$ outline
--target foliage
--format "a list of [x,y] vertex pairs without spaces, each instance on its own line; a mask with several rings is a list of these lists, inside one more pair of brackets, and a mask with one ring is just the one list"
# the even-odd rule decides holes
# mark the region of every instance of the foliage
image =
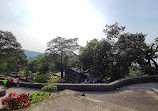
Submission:
[[0,64],[1,62],[0,67],[0,71],[3,72],[19,72],[17,71],[22,70],[26,68],[27,64],[27,62],[26,55],[25,55],[19,42],[17,42],[16,38],[11,32],[5,31],[7,32],[1,31],[0,32]]
[[32,72],[27,70],[24,72],[24,75],[27,79],[28,77],[31,78],[32,74]]
[[63,72],[65,68],[66,70],[66,65],[68,57],[74,54],[74,51],[79,48],[79,46],[77,42],[78,38],[70,39],[72,38],[68,39],[60,37],[57,37],[55,38],[49,42],[48,43],[47,47],[48,47],[46,51],[48,54],[49,55],[55,56],[56,58],[56,60],[60,61],[59,63],[61,64],[58,66],[61,72],[61,77],[63,77]]
[[53,85],[49,85],[42,87],[41,90],[51,92],[55,92],[57,90],[57,86]]
[[80,68],[79,63],[79,56],[78,55],[74,55],[70,57],[69,57],[67,61],[67,68]]
[[58,83],[60,78],[60,76],[57,76],[53,74],[50,74],[50,77],[48,83]]
[[148,74],[153,75],[158,73],[158,64],[156,60],[158,56],[157,52],[158,54],[158,38],[156,38],[154,42],[147,46],[146,47],[144,50],[144,53],[145,63],[142,68],[143,72]]
[[119,36],[121,37],[119,38],[115,45],[117,50],[117,52],[114,56],[116,61],[117,61],[116,68],[117,69],[115,73],[117,73],[112,76],[115,80],[117,79],[119,79],[114,76],[114,75],[118,75],[120,72],[121,78],[127,76],[127,75],[129,72],[129,68],[132,64],[133,63],[139,64],[140,67],[143,63],[144,65],[144,59],[143,52],[146,45],[144,41],[145,41],[145,36],[147,35],[140,33],[134,34],[126,33],[125,33]]
[[45,63],[43,59],[44,59],[45,56],[41,54],[39,55],[37,55],[37,56],[33,58],[34,59],[29,62],[28,70],[32,71],[34,73],[38,72],[40,67],[42,67],[39,65],[43,65],[41,64]]
[[115,40],[115,38],[119,38],[121,33],[125,30],[125,26],[119,26],[117,22],[115,22],[115,23],[111,25],[106,25],[105,27],[107,28],[102,31],[107,35],[107,39],[114,42]]
[[41,63],[38,67],[38,71],[41,73],[39,74],[46,74],[48,72],[49,68],[49,67],[48,63],[44,62],[45,63]]
[[46,55],[48,66],[49,64],[49,70],[53,72],[59,72],[60,70],[61,63],[60,62],[60,56],[59,55],[54,53],[52,54],[48,53],[50,54],[47,53]]
[[29,94],[24,94],[26,93],[21,94],[11,93],[7,96],[9,97],[2,98],[1,101],[3,106],[8,110],[16,110],[21,109],[30,105],[29,102]]
[[108,66],[112,65],[112,60],[111,55],[112,57],[111,50],[111,45],[105,40],[98,41],[97,39],[95,39],[91,40],[91,41],[87,43],[86,47],[81,49],[81,51],[80,58],[79,56],[82,66],[82,68],[85,70],[89,70],[90,75],[93,77],[98,79],[98,81],[102,82],[104,77],[108,77],[109,69],[110,67]]
[[41,83],[47,83],[50,77],[49,74],[37,74],[35,77],[35,81]]
[[34,73],[37,72],[38,68],[38,66],[37,61],[31,61],[33,62],[29,63],[28,70],[29,70]]
[[141,76],[143,74],[139,68],[138,66],[134,65],[135,66],[130,66],[129,69],[129,75],[128,73],[127,77],[132,77]]
[[35,92],[29,95],[29,98],[30,102],[28,103],[33,104],[34,104],[38,102],[44,100],[42,99],[47,99],[49,97],[49,93],[41,92],[37,92],[39,91]]
[[118,22],[112,25],[106,25],[107,30],[106,28],[104,31],[107,35],[107,39],[104,39],[100,40],[94,39],[89,42],[87,42],[87,45],[81,49],[79,57],[80,63],[83,70],[85,70],[89,71],[90,75],[91,76],[97,79],[98,82],[110,82],[127,76],[129,72],[129,67],[133,64],[131,63],[136,63],[140,65],[141,68],[145,62],[144,53],[144,51],[147,45],[144,43],[146,34],[140,33],[133,34],[131,33],[122,33],[126,27],[122,26],[118,26]]

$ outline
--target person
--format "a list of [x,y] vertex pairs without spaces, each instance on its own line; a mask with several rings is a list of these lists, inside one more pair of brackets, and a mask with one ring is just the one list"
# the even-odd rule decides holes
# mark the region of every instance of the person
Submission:
[[20,84],[20,78],[19,76],[17,83],[17,87],[19,88]]
[[6,87],[9,88],[13,85],[13,81],[12,76],[11,79],[10,77],[6,83]]
[[10,88],[10,82],[9,79],[6,83],[6,88]]
[[13,80],[12,75],[10,79],[9,78],[11,86],[13,86]]

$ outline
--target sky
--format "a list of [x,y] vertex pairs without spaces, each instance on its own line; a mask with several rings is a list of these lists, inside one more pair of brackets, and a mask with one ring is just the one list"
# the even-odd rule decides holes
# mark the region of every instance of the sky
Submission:
[[146,38],[146,42],[149,43],[153,42],[156,37],[158,37],[158,0],[0,0],[0,30],[5,31],[10,31],[14,34],[17,39],[17,41],[21,43],[23,49],[34,51],[43,52],[47,49],[47,42],[58,36],[66,38],[75,38],[75,37],[79,38],[78,44],[82,46],[85,46],[87,42],[95,38],[99,39],[107,37],[103,32],[106,24],[111,25],[117,22],[122,26],[126,26],[125,32],[135,33],[138,32],[142,32],[148,34]]

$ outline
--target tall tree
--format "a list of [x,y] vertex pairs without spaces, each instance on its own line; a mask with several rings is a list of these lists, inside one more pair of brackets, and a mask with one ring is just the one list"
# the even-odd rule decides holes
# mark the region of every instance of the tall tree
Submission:
[[132,33],[123,33],[123,32],[125,28],[124,26],[120,26],[116,23],[112,25],[106,25],[106,29],[104,29],[104,33],[107,35],[107,39],[104,39],[99,41],[95,39],[94,39],[87,43],[86,47],[82,48],[81,50],[80,59],[81,65],[84,70],[89,70],[90,75],[99,80],[99,82],[108,82],[112,81],[128,76],[129,71],[129,67],[131,66],[133,62],[139,64],[142,68],[146,60],[145,59],[144,50],[146,47],[145,41],[145,37],[146,35],[142,33],[130,34]]
[[117,22],[113,23],[115,24],[110,25],[106,25],[105,28],[107,28],[102,31],[106,34],[108,40],[112,43],[115,43],[115,39],[116,39],[120,38],[120,34],[125,30],[125,26],[119,26]]
[[158,53],[158,38],[156,38],[154,42],[146,46],[146,48],[144,49],[144,53],[145,59],[144,57],[145,60],[146,65],[145,63],[146,66],[144,68],[145,73],[152,74],[158,74],[158,65],[157,61]]
[[144,49],[146,45],[145,42],[145,37],[146,35],[142,33],[130,34],[132,33],[125,33],[121,35],[117,43],[116,42],[117,49],[118,47],[118,52],[116,57],[117,61],[117,65],[118,69],[120,69],[121,72],[119,73],[123,76],[121,77],[126,76],[127,76],[129,72],[129,68],[133,63],[138,64],[141,68],[142,66],[143,65],[145,61],[144,60]]
[[7,72],[18,71],[24,69],[26,67],[27,63],[26,55],[25,55],[19,42],[17,42],[16,38],[11,32],[5,31],[7,32],[3,31],[0,31],[0,68],[2,72]]
[[140,33],[133,34],[131,33],[121,33],[125,30],[125,26],[119,26],[118,23],[116,23],[112,25],[106,25],[106,29],[103,30],[106,35],[107,35],[107,39],[108,39],[112,46],[112,50],[111,51],[113,54],[113,56],[112,56],[115,63],[112,68],[111,70],[112,72],[111,79],[114,80],[124,77],[128,74],[129,70],[129,68],[133,62],[140,64],[141,67],[143,65],[145,60],[144,59],[144,49],[146,46],[145,41],[144,43],[146,34]]
[[112,47],[112,45],[105,39],[99,41],[96,39],[95,39],[91,40],[91,41],[87,43],[86,47],[85,47],[81,49],[81,53],[79,58],[80,58],[81,65],[83,69],[84,70],[85,70],[89,71],[90,75],[91,76],[97,79],[97,81],[102,82],[108,81],[107,80],[110,76],[110,68],[112,64],[113,66],[113,59],[112,57],[113,55],[111,51]]
[[29,62],[28,70],[33,72],[34,73],[39,71],[39,67],[40,65],[43,66],[41,65],[47,61],[44,61],[45,57],[44,55],[40,54],[30,59],[34,59],[33,60]]
[[6,50],[9,49],[21,49],[21,47],[20,43],[18,43],[14,35],[10,32],[6,31],[7,32],[1,31],[0,32],[0,50],[1,52]]
[[64,67],[64,61],[66,64],[67,58],[67,57],[72,55],[74,54],[74,50],[75,52],[80,47],[77,42],[78,40],[78,38],[75,38],[71,39],[73,38],[68,39],[60,37],[57,37],[55,38],[49,42],[48,41],[47,47],[48,47],[46,51],[48,54],[53,54],[51,55],[55,54],[58,55],[58,56],[60,60],[60,65],[61,77],[63,77],[63,72],[65,68]]

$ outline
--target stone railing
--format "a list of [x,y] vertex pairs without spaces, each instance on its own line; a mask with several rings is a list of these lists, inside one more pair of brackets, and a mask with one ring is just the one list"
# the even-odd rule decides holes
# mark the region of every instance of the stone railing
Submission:
[[[112,83],[107,84],[101,83],[103,84],[96,83],[98,84],[80,84],[64,83],[51,83],[53,84],[47,83],[36,83],[24,82],[20,82],[20,87],[35,88],[41,88],[46,85],[56,85],[58,89],[58,90],[62,90],[67,89],[79,91],[111,91],[124,86],[133,84],[144,83],[158,82],[158,75],[154,75],[156,76],[147,76],[139,77],[127,78],[112,82]],[[0,80],[0,84],[3,84],[3,82],[4,81]],[[15,86],[16,86],[16,83],[12,84]]]

